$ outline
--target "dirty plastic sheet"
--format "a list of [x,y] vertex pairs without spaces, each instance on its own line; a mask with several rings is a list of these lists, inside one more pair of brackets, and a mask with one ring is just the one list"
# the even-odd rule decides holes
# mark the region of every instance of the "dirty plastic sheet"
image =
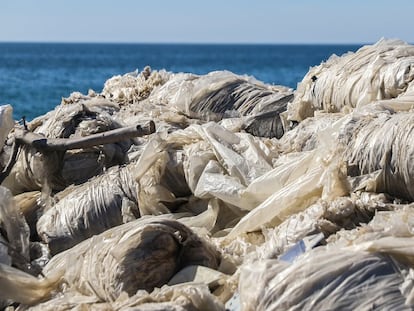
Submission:
[[206,285],[201,283],[193,283],[184,285],[166,286],[154,290],[151,294],[144,291],[139,291],[134,295],[130,297],[122,294],[115,302],[101,302],[92,296],[83,296],[77,293],[71,292],[66,292],[63,296],[55,298],[27,309],[32,311],[39,310],[48,310],[52,311],[59,310],[87,309],[100,310],[129,311],[135,310],[146,311],[153,311],[157,310],[170,311],[186,311],[190,310],[207,311],[223,311],[224,307],[210,291]]
[[4,105],[0,106],[0,151],[2,150],[6,139],[10,131],[13,127],[14,126],[13,115],[13,110],[12,106],[8,105]]
[[281,86],[270,86],[258,81],[251,77],[237,75],[227,71],[216,71],[202,76],[188,75],[173,75],[168,82],[150,96],[149,100],[167,101],[170,106],[190,117],[208,121],[218,121],[224,118],[233,117],[242,117],[244,121],[244,127],[247,132],[259,136],[280,138],[284,132],[284,124],[279,115],[286,110],[287,102],[292,99],[293,93],[291,89]]
[[346,111],[353,108],[369,104],[375,101],[403,96],[414,80],[414,46],[398,40],[389,40],[383,39],[372,45],[364,46],[354,53],[349,52],[340,57],[333,55],[325,62],[310,69],[303,79],[298,85],[293,102],[288,107],[288,118],[299,122],[313,115],[315,110],[323,110],[327,112],[333,112]]
[[[384,246],[384,251],[388,248],[393,249],[401,254],[406,254],[408,259],[412,261],[411,257],[414,252],[410,248],[414,240],[414,230],[413,232],[414,217],[413,204],[395,204],[393,211],[378,211],[370,222],[352,230],[342,230],[328,238],[328,243],[339,246],[354,245],[363,249],[367,249],[373,244],[378,251],[381,244]],[[393,238],[394,242],[389,244],[389,243]]]
[[396,262],[393,258],[387,255],[375,254],[370,254],[366,252],[356,252],[346,248],[326,249],[322,247],[306,253],[291,264],[275,260],[267,260],[258,262],[242,267],[239,286],[242,310],[336,310],[345,309],[353,310],[360,309],[403,310],[412,310],[412,303],[407,298],[410,289],[403,293],[401,289],[406,280],[409,268]]
[[7,234],[8,243],[2,244],[2,249],[5,245],[9,251],[9,254],[11,254],[12,262],[21,269],[25,270],[29,268],[27,265],[30,261],[29,252],[29,244],[30,230],[25,219],[16,206],[11,193],[7,188],[0,186],[0,226],[4,229]]
[[385,192],[400,198],[405,199],[410,201],[414,200],[414,169],[411,164],[414,157],[414,148],[412,144],[406,143],[414,140],[414,112],[406,112],[392,113],[384,111],[374,114],[368,113],[360,115],[356,111],[345,123],[339,134],[339,141],[346,147],[344,157],[348,164],[348,171],[350,176],[358,176],[372,173],[379,171],[380,173],[377,179],[374,191],[379,192]]
[[202,240],[186,226],[163,215],[158,217],[153,216],[147,217],[110,229],[83,242],[64,252],[53,257],[43,271],[46,276],[63,267],[65,271],[64,279],[70,287],[84,295],[96,295],[102,301],[115,301],[124,291],[133,296],[140,289],[144,289],[150,292],[156,287],[162,287],[179,269],[188,265],[202,265],[216,269],[220,262],[220,254],[206,241]]
[[303,211],[289,217],[279,225],[273,228],[267,228],[262,230],[266,241],[258,247],[255,253],[247,257],[256,259],[275,258],[288,250],[291,246],[307,236],[321,232],[326,238],[342,229],[346,230],[350,230],[370,222],[379,211],[392,211],[398,208],[397,205],[390,202],[385,195],[372,193],[359,193],[353,194],[349,197],[338,197],[331,201],[320,200]]
[[[62,190],[72,184],[80,184],[103,172],[105,168],[125,163],[125,154],[133,141],[128,139],[121,142],[74,150],[41,153],[29,146],[22,147],[15,164],[11,172],[3,184],[16,194],[26,191],[39,190],[46,185],[55,191]],[[65,138],[82,137],[122,127],[119,123],[114,120],[113,115],[119,108],[116,104],[100,97],[87,97],[69,105],[61,104],[52,111],[43,116],[39,117],[28,124],[29,130],[49,138]]]
[[81,241],[86,239],[95,234],[98,234],[123,222],[122,208],[126,205],[130,206],[131,213],[135,213],[136,218],[140,217],[136,199],[137,195],[133,180],[130,173],[130,169],[128,166],[123,168],[114,168],[84,184],[76,187],[45,212],[39,219],[37,223],[37,232],[44,242],[48,244],[51,251],[54,254],[69,248]]
[[171,213],[167,203],[175,204],[176,198],[172,191],[177,190],[177,195],[184,191],[181,180],[185,181],[183,173],[177,174],[173,167],[182,165],[178,160],[174,161],[165,148],[165,143],[154,138],[146,146],[137,162],[134,162],[122,167],[112,167],[103,174],[92,179],[84,184],[70,188],[56,195],[57,203],[50,207],[40,218],[37,224],[37,231],[42,240],[49,245],[53,254],[69,248],[78,243],[94,235],[121,224],[138,218],[143,215],[157,215]]
[[164,70],[156,71],[152,71],[148,65],[139,73],[137,71],[121,75],[114,76],[106,81],[102,93],[105,97],[122,104],[135,103],[142,101],[147,98],[153,91],[167,82],[173,74]]
[[37,278],[18,269],[0,263],[0,286],[2,289],[0,292],[0,300],[6,300],[10,299],[16,302],[27,304],[33,304],[49,297],[50,293],[57,288],[59,280],[62,274],[61,270],[57,269],[46,278]]
[[301,163],[300,168],[304,173],[291,179],[290,178],[289,170],[285,171],[283,166],[277,167],[272,174],[283,171],[282,177],[287,181],[283,184],[276,184],[274,191],[266,200],[242,218],[229,234],[229,238],[234,238],[238,235],[244,232],[249,232],[260,229],[264,226],[277,226],[291,215],[302,211],[314,203],[320,198],[329,199],[347,194],[348,191],[343,170],[343,164],[338,155],[334,152],[327,158],[321,158],[325,149],[319,148],[306,154],[304,153],[297,157],[290,159],[290,164],[297,163]]

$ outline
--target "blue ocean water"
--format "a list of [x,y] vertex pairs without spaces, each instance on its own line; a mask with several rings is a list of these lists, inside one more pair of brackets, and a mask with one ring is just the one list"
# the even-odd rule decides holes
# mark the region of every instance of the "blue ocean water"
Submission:
[[295,88],[311,66],[319,64],[333,54],[341,55],[346,52],[357,50],[361,45],[224,45],[202,44],[109,44],[35,43],[0,43],[0,104],[12,104],[15,119],[19,119],[23,116],[30,120],[49,111],[59,104],[62,97],[66,97],[75,90],[86,94],[89,88],[100,93],[106,80],[114,75],[127,73],[137,69],[141,70],[147,65],[154,69],[164,69],[175,72],[187,72],[203,74],[216,70],[228,70],[238,74],[247,74],[267,83],[284,85]]

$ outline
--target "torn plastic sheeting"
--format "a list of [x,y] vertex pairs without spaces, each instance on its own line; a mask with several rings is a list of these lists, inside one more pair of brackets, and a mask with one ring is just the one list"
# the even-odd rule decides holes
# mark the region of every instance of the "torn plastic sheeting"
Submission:
[[277,142],[279,151],[283,154],[288,154],[294,152],[298,152],[309,151],[317,148],[320,144],[321,139],[320,134],[321,131],[327,130],[331,131],[332,125],[344,116],[342,113],[315,113],[315,117],[310,117],[301,122],[294,128],[286,132],[282,138]]
[[[402,231],[404,227],[402,221],[394,211],[397,207],[397,205],[390,202],[383,194],[365,193],[359,194],[351,194],[351,197],[339,197],[333,200],[319,200],[301,212],[291,215],[279,225],[273,228],[261,229],[266,241],[256,249],[253,259],[258,259],[275,258],[288,250],[288,248],[307,236],[320,232],[329,239],[337,232],[350,232],[357,227],[361,227],[368,231],[365,224],[369,223],[369,228],[373,227],[374,222],[373,218],[377,219],[379,215],[383,215],[384,211],[393,211],[389,213],[392,217],[377,221],[379,227],[377,231],[388,232],[387,227],[383,228],[385,223],[398,222]],[[349,241],[344,242],[344,247]]]
[[407,237],[414,236],[414,204],[410,204],[406,205],[396,205],[394,212],[381,211],[377,213],[369,224],[369,227],[374,231],[382,232],[393,236],[403,237]]
[[322,191],[323,185],[320,184],[320,179],[325,168],[320,167],[312,169],[305,175],[288,185],[284,187],[271,196],[265,201],[254,209],[241,219],[241,221],[232,229],[227,238],[234,238],[238,235],[244,232],[248,232],[258,230],[262,226],[271,222],[274,225],[281,223],[288,216],[293,213],[299,212],[313,203],[322,195]]
[[131,295],[135,294],[140,288],[150,291],[167,283],[170,278],[180,269],[188,265],[202,265],[216,269],[220,262],[220,254],[210,245],[206,242],[201,240],[198,236],[185,226],[177,221],[171,220],[164,216],[158,217],[147,217],[113,228],[82,242],[70,249],[53,257],[43,271],[46,276],[58,269],[65,267],[64,280],[81,294],[86,295],[96,295],[102,301],[115,301],[120,295],[124,291]]
[[405,266],[394,261],[390,256],[360,252],[356,252],[346,248],[326,249],[322,247],[309,252],[298,258],[293,264],[289,264],[274,260],[260,261],[242,268],[239,286],[242,310],[302,310],[306,309],[329,310],[350,309],[350,310],[374,308],[392,310],[411,310],[412,303],[407,300],[408,294],[402,293],[400,288],[406,282],[405,275],[409,269]]
[[[22,147],[15,165],[3,184],[15,194],[21,193],[25,191],[39,190],[46,184],[54,191],[62,190],[72,184],[80,184],[92,177],[102,173],[105,168],[125,163],[125,154],[131,144],[131,139],[116,143],[96,146],[92,148],[85,148],[77,150],[41,153],[31,146]],[[60,105],[47,114],[34,120],[28,124],[29,130],[49,138],[65,138],[86,136],[121,127],[121,125],[114,121],[112,115],[120,108],[113,103],[102,98],[91,97],[69,105]]]
[[336,112],[365,105],[377,100],[394,98],[404,94],[414,79],[414,46],[398,40],[387,40],[383,39],[370,46],[364,46],[354,53],[347,53],[340,57],[333,55],[325,62],[310,69],[298,86],[293,103],[288,106],[288,118],[292,120],[301,121],[308,117],[313,116],[315,110],[323,110],[327,112]]
[[[216,71],[203,76],[189,76],[187,80],[183,79],[179,76],[179,86],[175,96],[170,96],[170,100],[169,104],[190,117],[205,120],[213,120],[218,121],[230,115],[245,116],[250,116],[246,120],[245,128],[247,132],[254,134],[267,137],[275,137],[280,138],[284,132],[283,124],[279,114],[286,110],[287,102],[291,99],[293,94],[291,90],[285,87],[279,86],[268,86],[250,77],[236,75],[230,72],[224,71]],[[167,84],[172,82],[173,78]]]
[[[198,145],[192,145],[185,150],[188,159],[184,160],[186,177],[195,195],[202,198],[218,197],[224,201],[243,209],[250,210],[258,203],[256,199],[249,200],[248,195],[242,195],[246,190],[246,186],[256,179],[272,169],[271,160],[271,152],[268,147],[259,140],[248,134],[235,134],[229,131],[217,124],[210,123],[202,126],[192,127],[197,130],[204,139],[204,143],[198,143]],[[208,148],[209,144],[213,148],[214,156]],[[190,164],[190,160],[195,158],[196,162]]]
[[[174,171],[170,174],[166,174],[171,168],[168,164],[183,165],[179,163],[172,163],[164,142],[154,138],[145,147],[138,161],[122,167],[114,167],[85,183],[63,192],[59,197],[59,201],[48,209],[40,218],[37,224],[37,231],[44,242],[48,243],[53,254],[69,248],[91,236],[102,232],[108,229],[144,215],[157,215],[169,213],[168,203],[174,204],[176,198],[172,191],[178,188],[180,195],[185,190],[181,185],[186,182],[184,176],[177,176]],[[169,179],[172,174],[174,178]]]
[[181,284],[173,286],[165,286],[155,289],[151,293],[141,290],[132,296],[122,295],[115,301],[111,302],[100,302],[95,296],[85,296],[78,293],[69,291],[48,301],[32,307],[28,310],[35,311],[37,310],[42,311],[68,310],[80,309],[95,310],[134,311],[132,310],[149,311],[161,310],[166,311],[186,311],[190,310],[207,311],[223,311],[224,307],[213,294],[210,293],[207,285],[199,283],[192,283],[190,284]]
[[196,197],[203,198],[218,198],[226,202],[236,206],[241,207],[246,203],[241,200],[241,194],[245,187],[240,183],[239,179],[225,174],[224,170],[222,168],[217,162],[210,160],[204,169],[202,174],[199,179],[197,186],[194,193]]
[[378,211],[373,218],[368,224],[358,227],[353,230],[341,231],[327,239],[329,244],[336,247],[343,247],[348,246],[357,251],[364,251],[385,253],[394,255],[405,262],[414,263],[414,236],[412,228],[414,221],[413,203],[406,205],[395,205],[393,211]]
[[349,120],[344,125],[340,132],[339,141],[346,146],[344,158],[353,169],[350,173],[355,176],[372,173],[376,171],[381,171],[374,189],[377,192],[385,192],[398,197],[408,200],[414,200],[414,170],[411,164],[414,159],[414,145],[406,143],[414,139],[414,112],[400,112],[394,114],[386,111],[378,112],[374,115],[369,113],[360,115],[356,111]]
[[108,98],[122,104],[133,103],[141,101],[147,98],[150,94],[168,81],[174,75],[164,70],[152,71],[150,67],[146,66],[141,73],[137,71],[125,74],[121,76],[120,75],[114,76],[106,81],[102,93],[103,95]]
[[[305,167],[305,171],[303,175],[293,180],[274,192],[271,196],[241,219],[229,234],[228,238],[233,238],[242,233],[257,230],[266,225],[270,225],[274,226],[278,225],[292,214],[302,211],[314,203],[320,198],[331,200],[336,197],[346,195],[349,191],[343,170],[343,163],[337,151],[327,152],[325,148],[320,148],[310,152],[313,156]],[[322,154],[326,158],[319,158]],[[302,159],[298,156],[298,160]]]
[[16,206],[11,193],[7,188],[0,186],[0,224],[7,234],[8,243],[7,244],[7,248],[11,248],[10,252],[12,259],[13,263],[21,269],[25,270],[29,269],[28,265],[30,263],[29,250],[29,244],[30,230],[25,219]]
[[209,123],[199,128],[202,132],[201,135],[205,137],[207,141],[211,144],[218,160],[223,166],[230,176],[237,177],[243,185],[247,185],[254,179],[271,169],[271,165],[269,163],[269,159],[266,159],[265,152],[260,150],[266,146],[259,146],[257,142],[248,134],[237,134],[229,131],[215,123]]
[[258,204],[263,202],[277,191],[281,189],[285,186],[293,182],[305,174],[309,169],[314,159],[315,153],[313,152],[303,152],[301,153],[294,153],[284,156],[279,157],[274,164],[274,168],[256,179],[251,183],[248,186],[243,196],[243,200],[247,199],[248,196],[253,196]]
[[14,126],[13,115],[13,110],[12,106],[8,105],[2,105],[0,108],[0,151],[3,149],[4,143],[10,131],[13,127]]
[[[37,231],[42,240],[48,244],[51,251],[54,254],[71,247],[81,241],[95,234],[97,234],[122,223],[122,204],[123,200],[135,201],[135,206],[137,196],[133,181],[128,167],[108,170],[104,175],[99,176],[84,184],[75,188],[58,202],[46,211],[39,219],[37,223]],[[138,208],[136,208],[137,218],[139,215]]]
[[18,269],[0,263],[0,286],[2,289],[0,292],[0,299],[6,300],[11,299],[16,302],[27,304],[33,304],[50,297],[51,292],[57,288],[59,280],[62,274],[61,270],[57,269],[46,278],[37,278]]
[[293,182],[308,171],[314,157],[314,153],[308,153],[296,154],[281,158],[275,163],[276,167],[254,180],[246,187],[235,177],[226,174],[222,167],[215,161],[210,160],[204,169],[198,181],[194,194],[201,198],[206,198],[215,197],[220,199],[243,210],[252,210],[262,203],[275,193],[287,185]]

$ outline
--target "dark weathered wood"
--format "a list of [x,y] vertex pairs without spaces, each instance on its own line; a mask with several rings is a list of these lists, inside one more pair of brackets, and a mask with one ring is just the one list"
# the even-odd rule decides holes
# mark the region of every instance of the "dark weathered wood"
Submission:
[[15,139],[18,144],[24,144],[29,145],[41,151],[62,151],[74,149],[78,149],[92,147],[98,145],[113,143],[135,137],[139,137],[150,134],[155,132],[155,125],[152,120],[143,126],[139,125],[121,128],[78,138],[46,138],[39,134],[18,129],[16,129]]

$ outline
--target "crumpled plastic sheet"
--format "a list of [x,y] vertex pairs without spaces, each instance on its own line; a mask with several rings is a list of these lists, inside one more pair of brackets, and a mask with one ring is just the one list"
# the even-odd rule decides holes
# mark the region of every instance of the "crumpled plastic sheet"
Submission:
[[[409,191],[412,175],[407,161],[410,157],[411,147],[405,143],[412,133],[412,112],[391,113],[381,110],[375,114],[354,112],[339,119],[335,117],[333,125],[327,126],[323,118],[321,131],[315,131],[318,136],[313,150],[283,154],[273,163],[276,154],[266,145],[266,141],[244,133],[235,133],[216,123],[208,123],[204,125],[194,125],[160,138],[157,144],[155,139],[145,148],[138,163],[124,168],[126,176],[134,167],[142,172],[128,178],[118,179],[118,188],[123,183],[133,190],[135,181],[139,190],[126,198],[137,203],[141,215],[148,214],[154,215],[173,212],[172,206],[178,207],[194,196],[203,200],[219,199],[239,211],[251,211],[235,227],[228,237],[234,237],[243,232],[256,230],[264,226],[279,224],[293,214],[304,210],[323,196],[346,195],[351,189],[346,176],[352,174],[359,176],[377,172],[381,170],[384,182],[377,178],[368,190],[388,193],[410,199]],[[51,236],[44,241],[54,240],[55,232],[64,240],[72,234],[75,242],[114,226],[106,224],[98,230],[82,227],[78,231],[76,223],[89,225],[80,206],[90,211],[92,215],[109,216],[96,211],[109,209],[105,200],[101,200],[99,194],[94,200],[93,206],[89,207],[92,188],[107,189],[99,180],[110,177],[108,173],[89,183],[87,188],[81,188],[64,198],[48,211],[38,224],[42,236]],[[125,190],[108,192],[104,190],[98,192],[118,202],[114,207],[118,216],[110,219],[118,219],[117,224],[121,223],[122,212],[120,208],[122,202],[116,194],[124,196]],[[54,221],[51,226],[44,226],[46,218]],[[388,153],[391,157],[388,166],[384,159]],[[85,200],[77,199],[82,195],[87,196]],[[65,215],[62,222],[57,214]],[[78,207],[74,207],[73,200],[78,201]],[[386,131],[390,139],[383,139]],[[304,122],[313,128],[313,122]],[[367,139],[371,142],[368,146],[364,143]],[[100,221],[95,221],[95,226],[100,226]],[[301,126],[301,131],[305,130],[306,126]],[[57,237],[57,245],[62,245]],[[387,169],[391,165],[393,171]]]
[[[378,211],[370,222],[352,230],[343,230],[339,231],[335,234],[330,236],[327,241],[331,244],[341,246],[358,245],[361,249],[372,242],[384,240],[384,238],[392,237],[397,242],[397,238],[408,239],[405,241],[412,241],[405,245],[405,247],[400,249],[410,257],[413,253],[409,246],[413,243],[414,229],[413,231],[414,218],[413,203],[409,204],[401,204],[395,205],[395,209],[391,211]],[[395,246],[398,248],[396,243]]]
[[[27,145],[23,147],[10,174],[2,184],[16,194],[26,191],[39,190],[46,184],[53,190],[62,190],[72,184],[80,184],[101,173],[108,167],[125,163],[125,155],[131,144],[131,140],[79,150],[69,150],[65,152],[59,151],[47,153],[41,153]],[[101,97],[95,96],[80,99],[70,104],[61,104],[52,111],[30,122],[28,126],[30,131],[52,138],[60,138],[81,137],[121,127],[112,116],[119,108],[117,104],[111,102]]]
[[[270,86],[258,81],[251,77],[236,75],[230,72],[224,71],[216,71],[202,76],[196,77],[190,75],[184,80],[179,76],[179,86],[174,87],[177,91],[174,97],[171,97],[169,104],[190,117],[210,121],[218,121],[226,117],[246,117],[244,127],[246,131],[256,136],[281,138],[283,134],[285,125],[279,115],[287,109],[287,102],[293,98],[293,93],[291,89],[281,86]],[[170,85],[176,83],[172,77],[164,87],[171,89]]]
[[152,71],[150,67],[148,66],[143,69],[139,74],[138,71],[128,73],[122,76],[118,75],[111,78],[106,81],[102,92],[102,95],[109,99],[122,104],[135,103],[143,100],[149,97],[152,92],[160,86],[166,83],[173,74],[164,70],[156,71]]
[[[305,100],[306,80],[297,91],[293,107],[305,119],[288,132],[280,139],[259,137],[246,133],[248,121],[267,114],[273,107],[284,130],[288,128],[283,106],[291,91],[287,88],[267,86],[253,79],[226,72],[216,72],[203,76],[152,71],[148,68],[139,74],[115,77],[108,81],[102,94],[73,94],[51,113],[30,123],[30,129],[54,132],[53,136],[65,132],[88,133],[110,124],[129,125],[155,118],[158,133],[146,138],[133,139],[134,145],[123,155],[126,165],[103,170],[88,182],[73,186],[52,195],[40,175],[38,186],[43,188],[39,199],[43,206],[28,202],[27,218],[34,212],[39,232],[55,253],[73,247],[53,257],[43,271],[47,278],[36,278],[19,271],[19,281],[13,279],[14,272],[6,255],[3,260],[6,267],[0,271],[0,288],[7,286],[8,291],[0,294],[2,300],[10,299],[31,305],[45,299],[37,308],[108,308],[123,310],[138,308],[182,310],[201,309],[204,304],[212,310],[224,308],[216,299],[226,302],[236,289],[239,280],[242,303],[250,309],[336,309],[344,307],[383,307],[387,309],[401,309],[414,304],[413,280],[414,246],[412,235],[412,206],[400,204],[413,199],[412,189],[411,146],[414,85],[411,81],[411,47],[399,42],[383,41],[352,54],[336,57],[308,73],[319,70],[313,96],[324,104],[331,98],[339,99],[325,107]],[[197,265],[204,260],[205,265],[219,271],[213,298],[212,289],[190,283],[153,289],[185,274],[182,264]],[[323,232],[327,244],[298,257],[292,264],[266,259],[278,257],[300,240],[316,232]],[[49,258],[39,242],[31,242],[30,260],[46,263]],[[167,246],[161,249],[154,247],[153,236],[158,236]],[[337,71],[344,60],[352,60],[347,71]],[[182,243],[182,236],[192,236],[198,244]],[[348,85],[353,87],[348,96],[339,100]],[[37,154],[25,152],[25,156],[33,162]],[[80,124],[70,123],[73,116],[80,116]],[[84,111],[66,118],[65,113],[72,111]],[[193,249],[186,254],[178,252],[180,248]],[[393,56],[401,52],[404,56],[395,61]],[[324,78],[339,73],[337,80]],[[35,213],[44,213],[39,222]],[[28,237],[28,229],[18,233]],[[29,178],[20,185],[31,184]],[[45,174],[37,169],[30,173]],[[328,82],[336,86],[329,90]],[[144,253],[156,259],[152,262]],[[220,256],[211,244],[221,251]],[[40,253],[33,258],[34,250]]]
[[239,287],[242,310],[355,310],[366,310],[370,309],[389,310],[412,310],[407,303],[407,293],[401,290],[411,269],[397,262],[390,256],[375,253],[357,252],[347,248],[327,249],[320,247],[305,254],[291,264],[275,260],[266,260],[242,267]]
[[286,132],[282,138],[277,143],[279,153],[286,154],[296,152],[310,151],[317,148],[321,139],[319,133],[325,130],[331,131],[332,127],[332,124],[341,119],[344,115],[340,113],[316,113],[314,117],[310,117],[301,122],[294,128]]
[[292,310],[315,309],[321,310],[356,309],[370,309],[411,310],[414,302],[414,273],[412,267],[414,260],[413,244],[414,238],[412,226],[414,222],[413,204],[407,205],[394,204],[392,211],[379,211],[368,224],[362,225],[352,230],[341,230],[327,239],[327,245],[309,251],[296,259],[292,264],[272,259],[255,261],[242,266],[239,287],[243,310]]
[[139,217],[136,189],[128,166],[123,168],[114,168],[84,184],[75,188],[70,192],[64,196],[54,205],[44,212],[37,222],[37,232],[43,241],[48,244],[52,254],[55,254],[71,247],[93,235],[98,234],[108,229],[123,223],[123,215],[130,214],[135,218]]
[[347,197],[339,197],[331,201],[320,200],[307,208],[302,212],[292,215],[278,226],[273,228],[264,229],[262,232],[265,237],[265,242],[257,248],[255,252],[249,256],[249,260],[276,258],[306,236],[322,232],[326,238],[334,234],[340,230],[350,230],[367,223],[371,220],[378,211],[393,211],[399,207],[383,194],[377,194],[364,192],[362,193],[354,193]]
[[162,287],[179,269],[188,265],[202,265],[216,269],[220,262],[220,254],[206,241],[202,240],[186,226],[175,220],[151,216],[147,217],[110,229],[83,242],[64,252],[53,257],[43,271],[46,276],[65,267],[64,281],[83,295],[95,295],[103,301],[115,301],[122,292],[127,292],[130,296],[135,294],[140,289],[144,289],[150,292],[156,287]]
[[[327,239],[327,246],[320,247],[306,253],[296,259],[292,264],[276,260],[259,260],[242,266],[239,286],[243,310],[292,310],[315,309],[331,310],[346,309],[373,309],[411,310],[414,302],[413,270],[414,256],[413,248],[414,238],[412,226],[414,222],[413,206],[378,202],[382,205],[391,205],[392,210],[378,211],[370,222],[351,230],[342,229]],[[361,196],[361,202],[373,202]]]
[[[212,122],[202,126],[194,125],[184,130],[175,132],[164,139],[154,137],[146,146],[137,161],[120,168],[114,168],[82,185],[70,188],[57,195],[56,202],[40,218],[37,224],[37,231],[44,242],[48,243],[53,254],[66,249],[93,235],[142,215],[156,215],[170,213],[186,204],[192,217],[202,212],[193,206],[190,199],[194,196],[205,201],[207,205],[211,199],[219,198],[238,207],[233,214],[240,214],[240,210],[252,208],[247,195],[241,201],[236,192],[233,196],[227,193],[231,187],[241,191],[253,180],[262,175],[272,167],[270,160],[272,153],[261,140],[247,134],[235,134]],[[215,174],[209,169],[213,165],[220,170],[221,174]],[[214,228],[215,224],[208,226],[209,221],[197,225]],[[226,184],[228,188],[219,188]],[[228,180],[225,184],[222,180]]]
[[2,245],[2,247],[6,246],[8,250],[9,255],[11,255],[12,263],[21,269],[27,271],[30,269],[29,265],[30,261],[29,250],[29,244],[30,230],[25,219],[18,209],[15,206],[12,194],[7,188],[0,186],[0,225],[5,231],[8,242]]
[[61,311],[68,310],[81,309],[125,311],[139,310],[144,311],[153,311],[157,310],[170,311],[220,311],[224,310],[224,306],[209,290],[207,285],[199,283],[193,283],[191,284],[181,284],[173,286],[165,286],[148,293],[145,291],[139,291],[134,295],[130,297],[124,297],[127,295],[121,295],[115,302],[100,302],[95,296],[83,296],[77,293],[71,292],[66,292],[63,296],[52,299],[48,301],[26,309],[31,311],[40,310],[57,310]]
[[358,176],[372,173],[380,171],[373,191],[380,192],[386,192],[397,197],[411,201],[414,200],[414,169],[410,162],[414,157],[414,149],[413,145],[407,142],[413,141],[414,137],[414,112],[401,112],[393,114],[385,111],[376,113],[375,115],[367,114],[359,116],[356,112],[347,122],[340,133],[339,140],[343,145],[347,146],[344,156],[348,164],[348,171],[350,176]]
[[12,301],[27,304],[34,304],[44,299],[50,298],[50,295],[53,290],[57,288],[62,272],[61,270],[57,270],[47,278],[37,278],[16,268],[0,263],[0,284],[2,289],[0,292],[0,305],[2,299],[5,300],[11,299]]
[[185,203],[186,199],[181,201],[180,197],[191,194],[186,190],[186,185],[181,160],[175,158],[166,151],[163,143],[154,138],[146,146],[138,160],[122,167],[112,167],[104,173],[79,186],[69,188],[55,196],[56,203],[46,210],[37,223],[37,232],[44,242],[48,244],[50,249],[53,254],[69,248],[95,234],[99,234],[107,229],[138,218],[143,215],[159,215],[173,212],[175,205]]
[[13,127],[14,126],[13,115],[13,110],[12,106],[8,105],[3,105],[1,106],[0,107],[0,149],[1,151],[3,147],[6,139],[10,131]]
[[333,112],[346,111],[353,108],[369,104],[374,101],[395,98],[403,95],[413,83],[414,77],[414,46],[398,40],[391,40],[383,39],[372,45],[364,46],[354,53],[350,52],[339,57],[335,55],[331,56],[327,61],[310,69],[303,79],[298,85],[293,102],[288,107],[288,119],[299,122],[313,115],[315,110],[323,110],[327,112]]

